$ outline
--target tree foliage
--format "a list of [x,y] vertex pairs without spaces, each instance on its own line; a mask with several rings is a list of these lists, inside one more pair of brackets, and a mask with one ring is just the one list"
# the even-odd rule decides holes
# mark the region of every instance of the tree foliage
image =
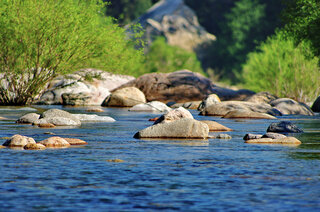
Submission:
[[183,69],[187,69],[196,72],[203,73],[200,63],[195,54],[196,53],[188,52],[185,50],[175,46],[171,46],[167,44],[164,37],[158,37],[152,44],[146,56],[145,65],[145,73],[154,72],[161,72],[165,73],[172,72]]
[[318,96],[320,85],[320,70],[318,66],[319,58],[312,56],[312,52],[310,46],[306,43],[301,43],[296,47],[293,38],[285,36],[281,33],[277,33],[276,35],[271,37],[265,42],[258,47],[257,51],[249,54],[247,62],[243,67],[244,73],[244,82],[246,87],[255,91],[268,91],[280,97],[288,97],[305,102],[313,101]]
[[284,17],[287,24],[286,25],[285,29],[289,34],[295,38],[296,43],[300,43],[302,41],[306,41],[311,43],[313,52],[318,56],[320,56],[320,2],[317,0],[292,0],[288,2],[288,6],[285,12]]
[[58,75],[68,73],[85,67],[100,68],[107,71],[120,73],[129,72],[134,73],[138,68],[143,58],[142,52],[134,49],[131,41],[127,39],[123,29],[114,24],[110,18],[103,17],[103,9],[105,5],[102,1],[92,0],[48,0],[44,1],[40,0],[0,0],[0,87],[0,104],[26,104],[31,103],[34,99],[42,90],[46,83]]

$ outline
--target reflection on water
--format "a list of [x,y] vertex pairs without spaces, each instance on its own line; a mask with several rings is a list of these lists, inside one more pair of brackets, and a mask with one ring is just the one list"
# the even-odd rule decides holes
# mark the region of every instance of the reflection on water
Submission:
[[[294,147],[279,145],[253,145],[244,143],[242,137],[247,133],[263,133],[274,120],[232,120],[209,117],[198,116],[196,111],[192,111],[195,118],[201,120],[213,120],[235,130],[227,133],[233,137],[229,140],[212,139],[206,140],[170,140],[166,139],[138,140],[133,138],[135,132],[151,125],[148,119],[160,115],[140,112],[129,112],[125,109],[105,108],[105,112],[97,114],[103,116],[110,116],[118,120],[113,123],[85,123],[81,127],[44,129],[29,125],[18,125],[13,122],[20,116],[34,111],[7,107],[0,109],[0,115],[8,119],[0,121],[0,142],[4,143],[7,137],[17,134],[33,137],[37,141],[50,137],[49,133],[59,136],[79,138],[88,142],[88,145],[75,148],[59,149],[49,149],[42,151],[28,151],[8,149],[0,149],[0,199],[1,211],[146,211],[162,210],[199,211],[233,211],[292,211],[319,211],[320,163],[320,117],[299,117],[289,116],[280,118],[292,121],[305,131],[305,133],[292,135],[303,141],[301,145]],[[88,113],[84,107],[69,107],[64,109],[74,113]],[[51,107],[47,106],[36,106],[35,108],[42,111]]]

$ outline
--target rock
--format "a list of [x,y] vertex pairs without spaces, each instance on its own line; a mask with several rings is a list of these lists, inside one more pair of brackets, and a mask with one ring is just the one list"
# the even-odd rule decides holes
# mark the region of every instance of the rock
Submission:
[[285,133],[301,133],[304,131],[298,127],[290,122],[286,121],[280,121],[282,122],[272,123],[270,124],[267,130],[267,132]]
[[165,104],[161,102],[157,101],[154,101],[146,103],[138,104],[129,109],[129,111],[137,111],[154,112],[168,112],[172,110],[172,109]]
[[213,137],[216,139],[232,139],[232,137],[230,135],[226,134],[219,134]]
[[28,150],[43,150],[47,148],[42,144],[38,143],[29,143],[23,147],[25,148],[23,149]]
[[160,118],[158,117],[154,117],[156,118],[151,118],[147,121],[151,121],[154,122],[158,120]]
[[105,161],[109,162],[120,163],[124,162],[124,160],[120,159],[110,159]]
[[209,129],[207,125],[193,119],[188,118],[184,118],[179,120],[171,122],[166,123],[156,124],[138,132],[134,135],[134,138],[182,138],[186,139],[191,138],[205,139],[208,138]]
[[249,140],[246,140],[245,143],[249,143],[264,144],[282,144],[293,145],[297,145],[301,144],[301,141],[293,137],[286,137],[284,138],[275,139],[269,138],[265,138]]
[[281,112],[282,114],[287,115],[292,115],[290,114],[297,115],[306,115],[310,116],[314,115],[314,114],[310,108],[306,104],[299,102],[297,102],[291,99],[287,98],[279,98],[281,99],[277,99],[270,102],[271,106],[272,106]]
[[231,111],[236,110],[247,110],[260,113],[266,113],[272,115],[280,115],[268,104],[260,103],[256,103],[240,101],[225,101],[223,102],[214,104],[204,108],[200,113],[200,115],[215,116],[224,116]]
[[161,116],[156,120],[154,124],[165,123],[166,123],[178,120],[185,118],[193,119],[193,117],[191,113],[186,109],[182,107],[181,107],[174,109]]
[[276,139],[284,138],[288,137],[282,134],[269,132],[265,134],[261,137],[264,138],[269,138]]
[[216,39],[214,35],[210,34],[200,25],[198,21],[195,13],[185,4],[183,0],[161,0],[152,7],[143,15],[136,20],[144,28],[145,32],[145,36],[147,41],[147,45],[150,45],[154,39],[158,36],[164,36],[166,39],[168,44],[173,46],[177,46],[184,49],[188,51],[193,51],[197,53],[198,58],[202,58],[204,56],[206,47],[213,41]]
[[38,126],[38,127],[43,128],[52,128],[57,127],[53,124],[49,123],[40,123]]
[[223,88],[219,87],[215,85],[207,78],[198,73],[195,73],[188,70],[181,70],[176,72],[168,73],[155,73],[145,74],[136,79],[129,82],[116,89],[127,87],[136,87],[140,89],[145,95],[148,102],[153,101],[160,101],[165,103],[170,102],[174,102],[179,103],[179,102],[202,101],[206,97],[211,94],[217,94],[220,98],[222,100],[238,99],[240,100],[244,99],[242,91],[236,91],[231,89]]
[[43,140],[38,143],[40,143],[47,147],[48,148],[66,148],[70,146],[70,145],[65,139],[60,137],[54,136],[55,137],[51,137],[47,139]]
[[246,110],[239,109],[241,110],[233,110],[229,112],[225,115],[224,114],[223,118],[236,119],[276,119],[276,117],[270,115],[265,113],[254,112],[250,110]]
[[115,122],[116,120],[111,117],[107,116],[99,116],[95,114],[90,114],[92,115],[86,114],[72,114],[76,117],[82,122]]
[[7,148],[4,146],[0,145],[0,149]]
[[181,103],[176,103],[169,107],[173,108],[177,108],[182,107],[188,109],[197,109],[201,103],[201,101],[193,101],[189,102]]
[[88,112],[96,112],[101,113],[99,112],[103,112],[105,111],[101,108],[89,108],[85,111]]
[[7,118],[0,116],[0,120],[6,120]]
[[263,103],[268,104],[272,101],[277,99],[278,97],[268,92],[260,92],[258,93],[253,95],[249,97],[244,100],[245,101],[256,103]]
[[71,145],[87,145],[88,143],[80,139],[72,138],[63,138]]
[[109,96],[106,99],[103,103],[103,106],[123,107],[131,107],[137,105],[137,104],[146,103],[146,99],[144,93],[139,90],[138,88],[134,87],[126,87],[115,91]]
[[311,109],[312,109],[313,112],[320,112],[320,96],[318,96],[318,97],[312,105]]
[[257,134],[246,134],[243,138],[243,140],[247,141],[246,140],[258,139],[262,138],[263,135]]
[[211,94],[202,101],[197,109],[201,111],[206,107],[210,107],[209,106],[214,104],[219,103],[221,102],[220,98],[215,94]]
[[64,93],[61,95],[62,101],[62,105],[80,106],[87,105],[91,105],[92,95],[91,93],[86,92],[82,92],[80,93]]
[[29,113],[25,115],[24,115],[17,120],[16,123],[27,124],[32,124],[39,120],[40,116],[39,114],[33,113]]
[[[94,105],[101,105],[107,96],[110,95],[110,91],[131,80],[136,79],[131,76],[112,74],[101,70],[91,69],[84,69],[77,72],[63,76],[60,76],[56,78],[48,84],[46,91],[41,97],[38,102],[38,104],[62,104],[62,94],[77,94],[82,93],[90,96],[90,100],[83,101],[79,101],[81,105],[85,104]],[[75,103],[79,102],[76,99]],[[67,102],[64,103],[67,104]]]
[[46,124],[50,123],[56,126],[80,126],[81,124],[80,120],[77,117],[70,113],[62,110],[56,109],[51,109],[46,111],[42,114],[40,119],[33,124],[39,125],[42,124]]
[[201,122],[207,124],[209,128],[209,131],[231,131],[233,130],[218,123],[218,122],[206,120],[201,120]]
[[13,136],[4,143],[3,146],[14,147],[23,147],[29,143],[34,143],[34,144],[36,143],[34,139],[30,137],[22,136],[17,134]]

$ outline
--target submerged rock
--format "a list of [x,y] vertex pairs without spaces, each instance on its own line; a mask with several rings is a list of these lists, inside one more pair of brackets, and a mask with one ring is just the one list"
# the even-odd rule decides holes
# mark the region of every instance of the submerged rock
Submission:
[[298,127],[290,122],[286,121],[280,121],[282,122],[272,123],[270,124],[267,130],[267,132],[285,133],[301,133],[304,131]]
[[226,134],[219,134],[215,136],[213,136],[213,138],[218,139],[232,139],[232,137],[230,135]]
[[3,146],[14,147],[23,147],[28,144],[31,143],[35,144],[36,143],[34,139],[30,137],[19,135],[17,134],[13,136],[4,143]]
[[245,110],[239,109],[241,110],[233,110],[229,112],[225,115],[224,114],[223,118],[236,119],[276,119],[276,117],[270,115],[265,113],[254,112],[250,110]]
[[209,129],[207,125],[193,119],[188,118],[184,118],[179,120],[167,123],[156,124],[138,132],[134,135],[134,138],[182,138],[186,139],[191,138],[204,139],[208,138]]
[[301,141],[293,137],[286,137],[284,138],[275,139],[269,138],[263,138],[250,140],[246,140],[245,143],[249,143],[264,144],[282,144],[293,145],[297,145],[301,144]]
[[88,143],[80,139],[72,138],[63,138],[71,145],[87,145]]
[[137,105],[137,104],[146,103],[146,99],[144,93],[137,88],[135,87],[124,87],[126,88],[122,88],[115,91],[109,96],[106,99],[103,103],[103,106],[122,107],[131,107]]
[[247,141],[246,140],[258,139],[262,138],[263,135],[257,134],[249,134],[251,133],[247,134],[243,137],[243,140]]
[[115,122],[116,120],[111,117],[107,116],[99,116],[95,114],[72,114],[82,122]]
[[29,143],[23,147],[25,148],[23,149],[28,150],[43,150],[47,148],[42,144],[38,143]]

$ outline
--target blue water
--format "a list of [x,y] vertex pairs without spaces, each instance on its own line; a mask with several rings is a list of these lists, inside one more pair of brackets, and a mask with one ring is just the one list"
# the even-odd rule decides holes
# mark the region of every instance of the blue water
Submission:
[[[30,111],[0,107],[0,115],[10,119],[0,121],[0,144],[6,140],[2,137],[9,137],[15,134],[30,136],[39,141],[51,136],[43,133],[50,132],[62,137],[81,138],[89,143],[85,146],[62,149],[49,149],[42,151],[24,151],[8,149],[0,149],[0,211],[154,211],[158,210],[169,211],[320,211],[320,115],[314,117],[292,116],[281,117],[281,120],[290,120],[306,131],[302,134],[294,135],[304,143],[297,147],[278,145],[267,145],[245,144],[241,138],[247,133],[264,133],[272,120],[231,120],[212,117],[198,116],[196,111],[192,111],[195,119],[214,120],[236,131],[228,132],[233,138],[229,140],[212,139],[208,140],[138,140],[133,138],[134,133],[151,125],[148,119],[160,116],[155,113],[129,112],[125,109],[104,108],[105,112],[97,115],[107,115],[117,119],[115,123],[88,123],[76,128],[65,128],[43,129],[28,125],[18,125],[14,123],[17,118]],[[62,108],[72,113],[86,113],[84,107],[66,107]],[[50,108],[47,106],[35,106],[39,111]],[[107,162],[113,159],[122,159],[122,163]]]

